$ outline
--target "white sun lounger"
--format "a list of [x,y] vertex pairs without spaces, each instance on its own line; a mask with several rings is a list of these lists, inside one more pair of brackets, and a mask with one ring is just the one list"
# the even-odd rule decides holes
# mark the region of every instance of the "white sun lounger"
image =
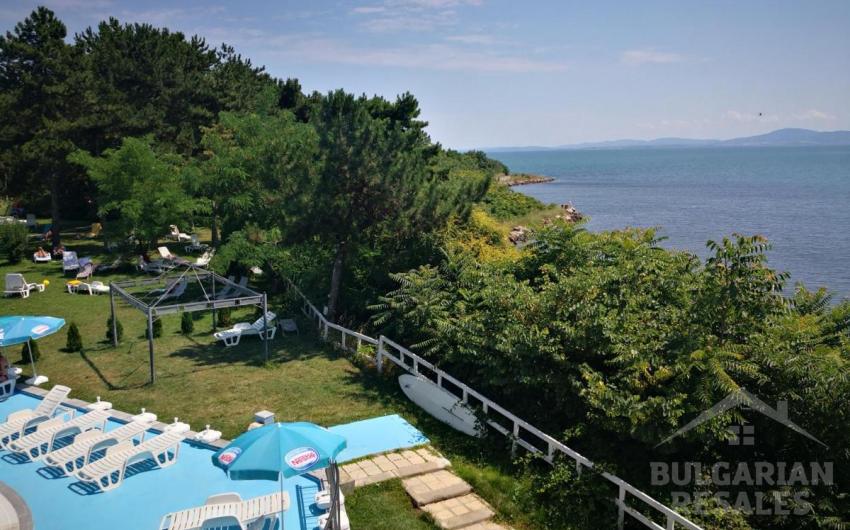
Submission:
[[89,295],[110,293],[110,287],[102,282],[98,281],[94,281],[89,284],[89,283],[82,282],[76,286],[76,291],[78,292],[82,290],[87,291]]
[[[316,493],[314,499],[315,503],[319,509],[326,510],[330,507],[331,499],[331,491],[326,489]],[[344,505],[345,501],[345,496],[340,489],[339,494],[340,504]]]
[[107,432],[97,431],[88,431],[77,436],[72,444],[43,455],[43,462],[66,473],[70,474],[90,463],[92,454],[125,441],[132,440],[143,441],[145,434],[152,423],[148,422],[134,421]]
[[36,253],[33,254],[33,261],[36,263],[43,263],[52,261],[52,258],[50,252],[46,252],[44,256],[40,256]]
[[191,243],[185,246],[184,248],[187,253],[208,249],[208,245],[200,242],[198,235],[192,234],[190,237]]
[[290,501],[288,493],[277,492],[269,495],[257,497],[243,501],[238,493],[227,493],[215,495],[208,498],[203,506],[172,513],[165,515],[161,521],[159,530],[197,530],[202,528],[235,526],[243,530],[251,523],[276,516],[282,511],[288,510],[290,506]]
[[175,241],[182,242],[192,241],[192,236],[185,233],[180,232],[179,228],[175,225],[170,225],[170,235]]
[[27,432],[26,431],[39,424],[50,419],[70,392],[70,388],[62,385],[56,385],[50,391],[42,400],[34,410],[29,409],[25,409],[9,414],[5,423],[0,424],[0,447],[5,447],[6,444],[16,439]]
[[[233,286],[228,284],[224,289],[216,294],[215,299],[223,299],[234,296],[238,293],[238,289]],[[243,288],[247,286],[248,281],[248,277],[242,276],[239,281],[238,286]],[[233,277],[227,278],[231,281],[233,281]]]
[[33,283],[28,283],[25,279],[22,274],[16,273],[8,273],[5,277],[5,284],[4,295],[19,295],[23,298],[27,298],[32,290],[44,291],[45,287],[43,284]]
[[252,324],[245,322],[236,324],[233,328],[213,334],[215,338],[224,342],[225,346],[230,347],[238,345],[242,336],[253,335],[258,335],[261,340],[269,340],[274,338],[277,328],[274,323],[276,316],[273,312],[267,312],[265,316],[266,327],[263,330],[264,318],[259,318]]
[[74,476],[80,481],[95,485],[102,491],[112,490],[120,486],[123,482],[129,467],[135,463],[153,459],[158,467],[163,468],[173,465],[177,461],[180,445],[186,434],[180,432],[170,431],[158,435],[137,445],[131,440],[124,441],[107,449],[103,457],[82,467],[74,472]]
[[64,417],[58,416],[39,424],[34,432],[20,437],[7,444],[6,448],[10,451],[22,454],[33,460],[39,459],[46,453],[52,450],[56,441],[66,437],[93,430],[103,430],[110,415],[104,410],[94,410],[66,421]]

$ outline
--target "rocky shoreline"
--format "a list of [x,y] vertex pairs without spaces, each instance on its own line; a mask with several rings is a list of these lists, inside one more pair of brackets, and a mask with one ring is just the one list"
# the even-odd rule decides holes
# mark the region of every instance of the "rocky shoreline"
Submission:
[[[552,218],[548,217],[543,219],[543,225],[548,226],[552,224],[554,220],[558,220],[570,223],[574,223],[583,219],[585,216],[569,203],[559,205],[562,211]],[[526,226],[520,225],[516,225],[511,228],[508,237],[509,241],[515,245],[521,245],[528,242],[532,229]]]
[[521,173],[516,174],[500,175],[497,178],[498,182],[510,187],[524,185],[551,182],[555,180],[554,178],[540,175]]

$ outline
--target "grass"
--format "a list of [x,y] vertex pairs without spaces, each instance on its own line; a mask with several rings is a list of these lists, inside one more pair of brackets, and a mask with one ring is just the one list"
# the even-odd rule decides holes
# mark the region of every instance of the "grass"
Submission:
[[[180,334],[180,314],[163,317],[163,335],[155,340],[156,384],[149,385],[149,361],[144,314],[120,302],[116,313],[124,328],[124,338],[117,348],[105,339],[110,297],[66,293],[60,260],[45,264],[0,262],[0,278],[10,271],[23,273],[28,282],[50,281],[46,290],[26,298],[5,298],[0,305],[0,315],[26,314],[60,316],[69,324],[58,333],[40,340],[37,370],[50,377],[50,384],[64,384],[73,388],[72,397],[92,401],[99,396],[121,410],[135,412],[144,407],[167,422],[176,416],[200,430],[208,423],[231,439],[245,430],[257,410],[272,410],[280,421],[309,421],[328,426],[397,412],[430,437],[435,447],[453,462],[455,470],[498,510],[501,518],[518,530],[536,527],[517,501],[509,453],[501,438],[486,444],[454,431],[422,411],[405,398],[394,377],[381,377],[352,363],[350,359],[319,341],[308,320],[299,319],[300,335],[278,336],[270,343],[270,360],[265,362],[262,344],[256,337],[245,337],[237,347],[225,348],[213,339],[210,314],[197,312],[193,334]],[[350,513],[356,528],[371,529],[398,528],[434,528],[413,508],[397,482],[359,490],[353,495]],[[65,239],[66,247],[99,262],[111,262],[114,258],[104,253],[96,241]],[[84,340],[82,352],[65,352],[66,332],[71,322],[76,323]],[[105,282],[140,277],[140,273],[130,270],[94,278]],[[6,356],[29,376],[30,368],[20,358],[20,347],[7,349]],[[300,317],[296,313],[270,301],[270,308],[281,317]],[[232,314],[233,321],[254,320],[250,308]],[[172,245],[171,252],[182,252],[182,245]]]
[[359,488],[346,498],[346,508],[353,528],[369,528],[375,530],[430,530],[439,528],[433,524],[425,513],[415,509],[409,497],[402,487],[400,480],[393,480]]

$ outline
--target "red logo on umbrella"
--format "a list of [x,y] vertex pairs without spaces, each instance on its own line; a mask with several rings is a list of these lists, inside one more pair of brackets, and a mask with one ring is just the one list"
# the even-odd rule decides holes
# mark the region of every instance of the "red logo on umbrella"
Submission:
[[227,466],[231,465],[238,457],[242,453],[241,449],[237,447],[233,447],[225,451],[218,456],[218,460],[222,465]]

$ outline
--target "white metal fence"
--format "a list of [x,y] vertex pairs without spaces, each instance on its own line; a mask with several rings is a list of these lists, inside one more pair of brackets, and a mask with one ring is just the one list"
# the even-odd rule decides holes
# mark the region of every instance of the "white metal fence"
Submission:
[[[291,280],[287,282],[302,301],[302,312],[315,322],[324,340],[332,343],[347,351],[358,353],[364,343],[375,346],[375,361],[378,371],[382,370],[384,361],[389,361],[412,374],[426,376],[440,387],[456,396],[466,403],[479,404],[484,413],[487,425],[512,440],[513,447],[519,446],[540,456],[551,464],[559,452],[574,461],[579,472],[584,467],[593,468],[593,462],[551,436],[543,432],[437,367],[433,364],[383,335],[376,339],[328,321]],[[618,508],[618,528],[623,528],[626,515],[654,530],[674,530],[679,529],[704,530],[674,510],[616,476],[603,471],[602,476],[618,488],[618,497],[614,500]],[[640,511],[628,505],[630,496],[661,515],[665,521],[663,527]]]

